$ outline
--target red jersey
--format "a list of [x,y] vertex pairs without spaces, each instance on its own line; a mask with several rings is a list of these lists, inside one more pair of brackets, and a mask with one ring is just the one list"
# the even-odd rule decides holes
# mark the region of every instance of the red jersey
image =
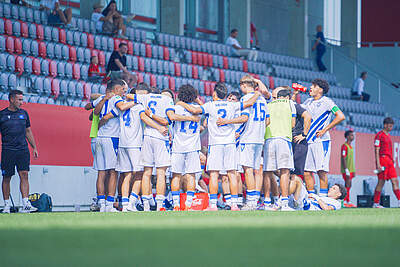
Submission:
[[393,160],[392,147],[392,142],[389,134],[384,133],[386,132],[381,131],[376,134],[375,139],[374,146],[380,148],[379,152],[379,156],[383,156],[384,155],[388,157]]
[[100,72],[99,67],[100,66],[92,63],[91,63],[89,67],[88,74],[89,77],[92,77],[94,75],[105,76],[105,74],[101,73]]

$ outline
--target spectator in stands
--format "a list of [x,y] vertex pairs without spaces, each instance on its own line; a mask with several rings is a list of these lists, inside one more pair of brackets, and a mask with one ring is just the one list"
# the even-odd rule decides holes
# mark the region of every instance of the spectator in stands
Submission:
[[88,80],[92,82],[101,82],[103,79],[105,75],[105,73],[100,72],[98,61],[98,57],[96,56],[92,56],[91,58],[91,62],[89,67],[88,76]]
[[11,4],[24,6],[28,7],[32,7],[30,4],[23,0],[11,0]]
[[250,25],[250,38],[251,36],[250,43],[252,48],[255,47],[253,48],[259,49],[259,41],[254,23],[251,22]]
[[63,11],[60,7],[60,4],[58,0],[40,0],[40,10],[44,10],[47,12],[48,16],[48,23],[51,25],[64,24],[68,27],[71,28],[72,11],[71,8],[67,8]]
[[0,131],[2,138],[1,169],[3,177],[2,186],[3,198],[5,203],[4,206],[3,213],[10,213],[11,209],[10,192],[10,182],[15,173],[16,168],[20,178],[20,189],[22,197],[22,202],[23,206],[20,212],[29,213],[38,210],[32,206],[28,199],[29,191],[29,186],[28,175],[30,167],[30,152],[28,147],[28,143],[32,146],[34,158],[38,158],[38,152],[35,140],[31,128],[29,116],[25,110],[21,109],[21,105],[23,104],[23,92],[18,90],[11,90],[9,94],[9,106],[0,111]]
[[[102,32],[111,34],[120,38],[127,39],[126,35],[126,26],[125,26],[123,18],[121,14],[117,9],[116,1],[112,0],[102,12],[103,17],[101,18],[104,18],[102,28]],[[92,19],[93,21],[93,16]]]
[[362,72],[359,78],[357,78],[354,82],[352,90],[352,99],[365,101],[368,102],[370,98],[370,96],[369,94],[364,92],[364,89],[365,81],[367,77],[367,72]]
[[136,76],[129,71],[126,66],[126,62],[127,44],[125,43],[120,43],[118,51],[114,51],[111,55],[106,69],[106,73],[110,75],[112,79],[116,79],[119,78],[125,80],[127,83],[129,88],[133,88],[133,84],[137,82]]
[[235,56],[241,57],[245,57],[249,60],[256,61],[257,59],[258,53],[256,50],[246,49],[242,48],[239,43],[237,39],[238,31],[237,29],[232,29],[231,32],[230,36],[228,37],[226,41],[226,45],[232,46],[232,51]]
[[326,50],[325,43],[326,41],[324,35],[322,31],[322,26],[320,25],[318,25],[316,29],[316,31],[317,29],[316,40],[312,48],[312,51],[317,50],[316,61],[319,71],[325,72],[327,69],[323,63],[322,61],[322,57],[324,54]]

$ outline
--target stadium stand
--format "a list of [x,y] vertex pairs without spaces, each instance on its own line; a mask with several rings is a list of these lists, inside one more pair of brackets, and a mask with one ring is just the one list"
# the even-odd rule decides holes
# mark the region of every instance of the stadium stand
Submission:
[[[259,51],[258,62],[244,60],[231,56],[230,47],[221,43],[162,33],[155,33],[131,27],[127,27],[128,40],[114,38],[96,33],[94,22],[78,17],[73,17],[71,24],[79,30],[73,31],[47,25],[46,13],[37,9],[0,2],[0,68],[3,72],[0,77],[0,87],[3,94],[16,87],[26,87],[25,91],[31,95],[26,101],[35,103],[83,106],[87,103],[91,93],[104,93],[105,86],[85,82],[88,76],[90,57],[97,54],[103,72],[111,52],[122,42],[128,43],[127,68],[136,74],[139,82],[143,81],[160,89],[169,88],[175,91],[181,84],[190,83],[198,90],[205,102],[211,99],[214,84],[218,81],[226,83],[229,90],[234,90],[245,73],[250,73],[271,87],[286,85],[296,82],[309,87],[312,80],[318,77],[326,80],[332,85],[328,96],[338,103],[348,119],[344,124],[337,126],[338,130],[353,129],[358,132],[375,133],[381,126],[385,115],[384,105],[350,100],[351,89],[339,86],[334,74],[315,71],[311,60]],[[396,123],[393,135],[400,135],[400,124]],[[147,36],[152,36],[153,43],[149,44]],[[300,100],[304,100],[307,96],[303,93]]]

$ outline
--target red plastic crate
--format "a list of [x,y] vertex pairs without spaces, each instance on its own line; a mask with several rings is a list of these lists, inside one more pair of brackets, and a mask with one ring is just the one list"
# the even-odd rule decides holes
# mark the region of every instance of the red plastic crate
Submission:
[[[201,211],[207,209],[207,208],[209,204],[209,198],[207,193],[195,193],[194,196],[192,204],[191,209]],[[182,211],[185,207],[186,195],[186,193],[181,193],[180,196],[180,207]]]

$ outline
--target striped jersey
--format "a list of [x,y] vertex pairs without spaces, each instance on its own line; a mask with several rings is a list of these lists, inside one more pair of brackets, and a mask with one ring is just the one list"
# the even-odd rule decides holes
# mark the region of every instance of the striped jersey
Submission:
[[325,127],[330,123],[333,116],[339,109],[335,103],[329,98],[323,95],[320,99],[316,100],[312,98],[308,98],[301,106],[306,109],[311,115],[312,118],[311,125],[307,138],[308,143],[312,143],[319,142],[327,140],[330,140],[330,135],[327,131],[322,137],[318,138],[316,136],[316,132],[323,129]]
[[[341,209],[341,202],[335,199],[328,197],[320,197],[321,200],[329,206],[333,207],[334,210],[338,210]],[[318,201],[314,200],[306,200],[306,202],[304,206],[304,210],[311,210],[315,211],[322,210],[321,206],[319,205]]]
[[[114,109],[117,109],[116,104],[122,101],[123,101],[121,97],[117,95],[115,95],[110,99],[106,101],[105,102],[99,115],[100,119],[106,115],[107,113],[112,112],[115,117],[108,120],[98,131],[98,137],[119,137],[120,132],[119,119],[117,118],[118,114],[115,113]],[[95,108],[98,103],[104,98],[104,96],[102,96],[98,98],[91,104]]]

